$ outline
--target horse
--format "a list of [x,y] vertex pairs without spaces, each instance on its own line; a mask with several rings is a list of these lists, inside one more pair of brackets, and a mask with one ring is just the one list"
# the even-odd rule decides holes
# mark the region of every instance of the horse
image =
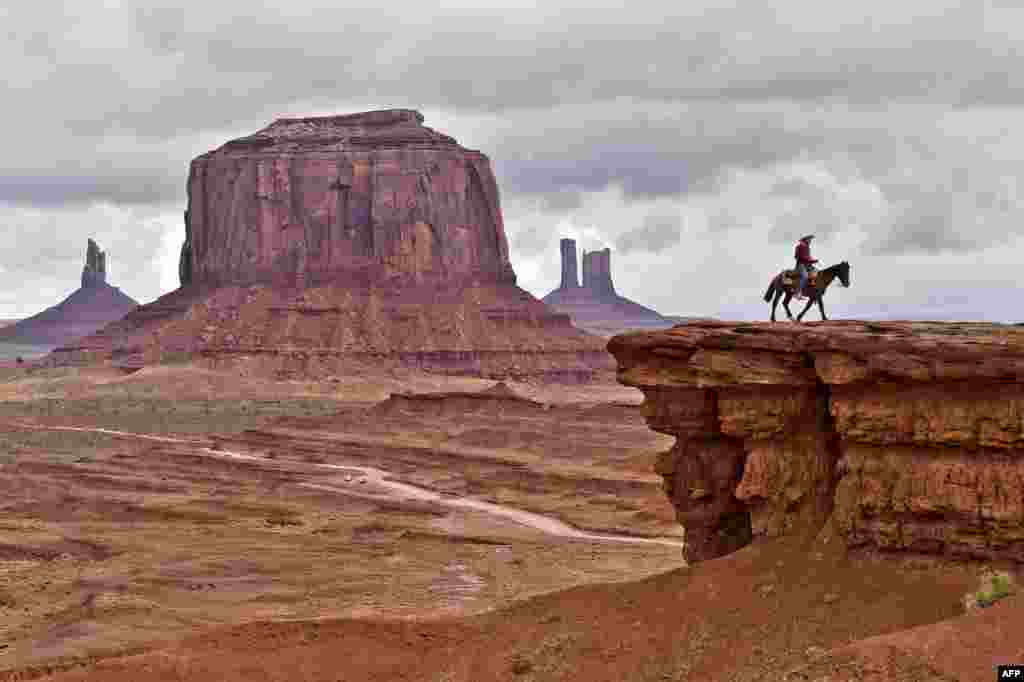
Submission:
[[[805,307],[797,316],[795,320],[798,323],[816,301],[823,321],[827,321],[822,299],[829,286],[837,276],[844,288],[850,287],[850,267],[848,262],[843,261],[818,272],[812,286],[808,288],[809,299]],[[771,321],[776,322],[776,308],[781,297],[785,294],[783,305],[789,320],[794,322],[794,319],[788,304],[796,292],[796,286],[784,283],[785,270],[773,278],[764,296],[764,301],[772,304]]]

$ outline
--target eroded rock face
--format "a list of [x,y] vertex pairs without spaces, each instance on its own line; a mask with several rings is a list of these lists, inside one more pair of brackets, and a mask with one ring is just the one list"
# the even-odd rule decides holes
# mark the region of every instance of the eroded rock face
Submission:
[[491,282],[514,283],[495,179],[486,155],[459,146],[454,139],[422,125],[423,115],[413,110],[385,110],[348,115],[278,120],[250,136],[235,140],[192,161],[188,184],[189,199],[180,270],[182,283],[214,285],[291,281],[314,284],[343,279],[378,279],[397,276],[416,280],[470,278]]
[[819,532],[827,523],[849,546],[1024,563],[1024,327],[979,324],[835,322],[802,326],[714,322],[680,325],[670,330],[613,337],[608,347],[618,362],[618,381],[645,391],[645,412],[650,428],[677,436],[676,446],[659,456],[657,468],[688,535],[687,559],[698,560],[721,556],[759,536]]

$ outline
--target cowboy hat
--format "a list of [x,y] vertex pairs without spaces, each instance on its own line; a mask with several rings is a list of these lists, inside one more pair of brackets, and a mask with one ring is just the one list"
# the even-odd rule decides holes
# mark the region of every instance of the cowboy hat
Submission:
[[814,234],[810,234],[803,237],[801,237],[799,241],[808,241],[814,238]]

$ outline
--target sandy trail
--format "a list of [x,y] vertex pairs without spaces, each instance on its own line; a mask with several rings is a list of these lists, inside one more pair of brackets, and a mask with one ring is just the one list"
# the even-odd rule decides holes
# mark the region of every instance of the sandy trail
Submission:
[[[365,479],[368,484],[404,495],[407,500],[432,502],[446,507],[480,512],[526,526],[557,537],[590,541],[664,545],[682,548],[685,544],[680,540],[668,538],[651,538],[612,534],[586,532],[557,519],[517,508],[464,497],[453,497],[413,485],[389,479],[386,471],[367,466],[281,461],[255,455],[202,447],[197,449],[209,456],[251,462],[280,468],[284,466],[306,472],[325,470],[357,475]],[[48,430],[96,433],[126,438],[178,444],[207,446],[209,442],[151,435],[100,428],[40,425],[18,422],[13,426],[33,430]],[[356,493],[337,486],[303,482],[302,487],[368,498],[392,500],[395,498],[365,493]]]

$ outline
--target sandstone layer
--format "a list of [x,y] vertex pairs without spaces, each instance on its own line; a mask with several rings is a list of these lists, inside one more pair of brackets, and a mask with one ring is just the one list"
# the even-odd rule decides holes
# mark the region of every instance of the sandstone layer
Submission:
[[89,238],[86,253],[86,261],[81,274],[81,287],[58,304],[30,317],[0,328],[0,341],[39,346],[58,346],[93,333],[113,321],[118,320],[137,307],[138,303],[119,289],[107,283],[106,254]]
[[661,454],[656,467],[687,534],[687,558],[697,560],[724,555],[759,537],[830,531],[849,547],[1024,563],[1024,328],[989,324],[884,322],[831,322],[796,326],[761,323],[699,322],[667,330],[614,337],[608,347],[619,363],[618,380],[645,392],[644,411],[651,429],[677,437],[675,447]]
[[197,357],[211,367],[279,377],[323,377],[368,369],[406,368],[491,378],[530,378],[587,381],[602,373],[610,379],[614,364],[601,339],[572,327],[569,316],[556,312],[516,286],[505,237],[497,186],[486,155],[459,146],[452,138],[422,125],[423,117],[413,110],[388,110],[341,116],[279,120],[253,135],[232,141],[194,160],[189,174],[185,241],[179,262],[182,287],[141,308],[116,324],[53,354],[53,363],[110,360],[127,369]]
[[642,330],[665,329],[673,326],[673,320],[618,294],[615,289],[611,275],[611,249],[583,253],[582,286],[577,276],[577,256],[575,239],[562,239],[560,245],[562,269],[560,287],[545,296],[542,300],[554,309],[569,315],[574,325],[591,333],[607,337],[630,330]]

